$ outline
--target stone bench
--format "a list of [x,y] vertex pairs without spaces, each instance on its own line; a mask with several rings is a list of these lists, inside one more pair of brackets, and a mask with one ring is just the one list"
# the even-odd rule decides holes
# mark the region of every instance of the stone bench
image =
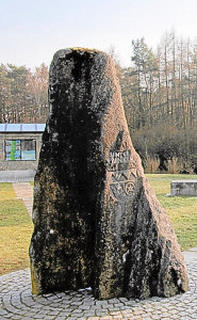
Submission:
[[178,195],[185,196],[197,196],[197,180],[176,180],[171,182],[171,196],[180,196]]

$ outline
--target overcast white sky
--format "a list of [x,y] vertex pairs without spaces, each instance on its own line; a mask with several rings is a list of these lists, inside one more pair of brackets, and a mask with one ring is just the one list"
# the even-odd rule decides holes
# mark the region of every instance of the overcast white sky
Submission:
[[0,0],[0,63],[12,63],[18,65],[25,65],[29,67],[39,66],[43,62],[49,65],[56,50],[63,48],[77,46],[95,48],[108,51],[111,46],[114,46],[117,53],[123,66],[129,66],[131,53],[131,43],[132,39],[144,37],[149,46],[154,47],[158,44],[165,31],[175,30],[177,34],[186,38],[197,39],[197,0]]

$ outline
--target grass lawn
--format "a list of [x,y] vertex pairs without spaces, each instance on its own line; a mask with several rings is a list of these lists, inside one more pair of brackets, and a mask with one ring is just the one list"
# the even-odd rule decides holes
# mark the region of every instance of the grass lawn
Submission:
[[23,269],[29,266],[28,249],[33,228],[33,226],[29,215],[24,205],[22,200],[15,200],[15,194],[11,183],[0,183],[0,274],[2,274],[17,270]]
[[[22,201],[15,199],[15,194],[11,183],[0,183],[0,274],[2,274],[29,267],[29,256],[28,252],[31,236],[33,229],[33,225],[26,209]],[[155,191],[158,198],[162,205],[165,209],[171,220],[181,246],[182,250],[197,246],[197,197],[168,197],[165,195],[170,193],[170,181],[178,179],[196,179],[197,176],[153,174],[148,174],[146,175]]]
[[188,197],[184,196],[172,197],[167,197],[166,194],[170,194],[170,182],[173,180],[193,179],[197,179],[197,175],[184,175],[162,174],[146,174],[149,181],[156,193],[157,197],[169,216],[178,238],[178,241],[181,246],[182,250],[185,250],[197,246],[197,197]]

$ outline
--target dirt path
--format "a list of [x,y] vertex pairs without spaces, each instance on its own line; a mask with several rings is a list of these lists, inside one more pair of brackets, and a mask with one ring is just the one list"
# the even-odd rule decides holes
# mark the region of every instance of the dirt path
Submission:
[[22,199],[25,205],[30,216],[32,216],[32,212],[33,198],[33,187],[29,184],[31,183],[25,182],[27,183],[13,183],[13,188],[15,192],[17,200],[18,199]]

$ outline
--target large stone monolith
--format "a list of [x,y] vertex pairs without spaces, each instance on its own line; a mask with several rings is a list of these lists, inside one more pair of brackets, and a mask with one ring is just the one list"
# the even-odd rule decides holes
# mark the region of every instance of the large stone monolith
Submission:
[[132,145],[121,100],[120,90],[113,61],[107,54],[98,51],[77,48],[58,51],[55,55],[50,69],[49,96],[50,112],[43,138],[39,163],[35,179],[33,213],[34,231],[31,242],[30,253],[33,293],[40,293],[92,287],[95,297],[102,299],[121,296],[145,298],[155,295],[168,297],[188,290],[188,280],[182,255],[174,232],[168,218],[157,200],[144,175],[140,160]]

